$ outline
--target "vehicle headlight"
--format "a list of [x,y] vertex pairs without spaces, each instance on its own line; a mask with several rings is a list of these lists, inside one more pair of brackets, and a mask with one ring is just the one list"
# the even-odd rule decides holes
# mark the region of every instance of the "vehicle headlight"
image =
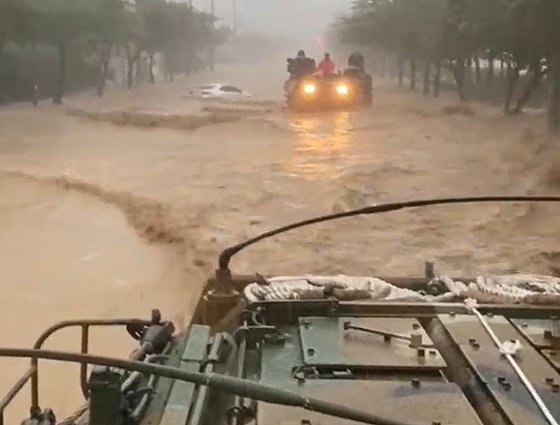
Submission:
[[309,83],[304,85],[303,89],[306,94],[313,94],[316,90],[316,86],[313,84]]
[[341,84],[336,87],[336,90],[339,95],[348,95],[349,92],[348,87],[346,84]]

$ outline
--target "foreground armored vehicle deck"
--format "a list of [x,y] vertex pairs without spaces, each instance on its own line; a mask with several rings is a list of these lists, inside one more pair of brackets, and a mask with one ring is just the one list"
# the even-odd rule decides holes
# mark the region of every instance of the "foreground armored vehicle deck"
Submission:
[[[0,417],[14,395],[31,380],[31,417],[26,424],[81,424],[104,425],[131,424],[151,425],[282,424],[312,425],[363,423],[383,425],[425,424],[458,425],[496,424],[535,425],[556,424],[560,419],[560,279],[548,276],[523,275],[463,277],[435,275],[433,265],[428,263],[423,277],[413,278],[326,276],[232,276],[228,266],[232,255],[260,240],[297,227],[336,218],[435,204],[474,201],[453,199],[382,205],[310,220],[267,233],[223,251],[215,277],[209,280],[188,330],[180,333],[154,309],[151,320],[75,321],[54,325],[39,338],[34,350],[1,348],[0,356],[31,357],[31,368],[0,403]],[[49,399],[37,392],[39,358],[82,363],[80,378],[86,403],[70,418],[57,422],[52,411],[39,409]],[[104,326],[125,326],[130,336],[139,341],[139,348],[126,360],[88,355],[88,328]],[[40,349],[51,333],[68,326],[82,327],[82,353],[68,353]],[[491,198],[476,198],[481,201],[541,201],[560,202],[560,197]]]

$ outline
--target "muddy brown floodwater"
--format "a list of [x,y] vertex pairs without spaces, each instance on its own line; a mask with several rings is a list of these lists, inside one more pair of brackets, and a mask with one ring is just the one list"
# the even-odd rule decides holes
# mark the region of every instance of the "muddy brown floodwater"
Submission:
[[[65,107],[14,105],[0,109],[0,337],[4,346],[30,346],[43,328],[65,318],[148,317],[151,307],[159,307],[164,315],[184,327],[206,277],[213,271],[220,249],[264,230],[311,216],[382,202],[437,196],[491,194],[557,194],[560,187],[556,153],[548,147],[543,117],[535,114],[512,118],[481,104],[457,108],[452,97],[435,100],[391,89],[389,82],[376,82],[375,107],[365,110],[298,115],[282,111],[279,102],[283,68],[276,74],[257,66],[221,68],[216,74],[139,87],[132,92],[113,88],[104,99],[93,99],[89,93],[69,97]],[[382,274],[404,275],[421,273],[424,260],[436,261],[439,271],[466,274],[509,271],[556,273],[560,270],[557,209],[552,206],[502,205],[470,206],[462,205],[351,219],[309,227],[256,245],[232,260],[233,271],[269,274],[315,273]],[[80,402],[77,368],[47,365],[41,378],[42,406],[52,406],[61,418]],[[254,92],[259,100],[245,105],[196,102],[185,97],[189,87],[205,81],[226,80]],[[133,345],[125,332],[94,332],[92,351],[126,357]],[[25,362],[0,359],[0,393],[5,393],[25,367]],[[66,331],[47,346],[78,350],[77,335]],[[24,416],[28,400],[27,390],[6,416],[9,424]]]
[[[30,346],[47,325],[66,319],[126,317],[145,317],[152,306],[165,305],[167,314],[176,322],[181,323],[189,304],[177,298],[182,289],[179,263],[169,247],[146,245],[128,224],[122,212],[79,192],[64,190],[58,187],[0,175],[0,273],[2,277],[2,290],[0,316],[0,332],[5,346]],[[41,389],[47,394],[56,392],[56,397],[48,401],[56,411],[64,412],[66,403],[75,405],[81,401],[75,390],[77,367],[55,368],[47,366],[41,368]],[[133,348],[125,332],[92,332],[93,349],[112,347],[123,352]],[[10,384],[15,382],[29,362],[4,360],[0,365],[0,387],[3,395],[7,392]],[[79,335],[71,329],[57,334],[47,346],[79,351]],[[20,418],[29,399],[24,395],[7,415],[8,423],[17,423],[16,410]]]

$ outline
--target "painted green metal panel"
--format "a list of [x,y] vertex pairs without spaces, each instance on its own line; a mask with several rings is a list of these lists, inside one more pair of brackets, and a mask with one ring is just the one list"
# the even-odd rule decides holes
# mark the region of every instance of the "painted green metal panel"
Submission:
[[[193,398],[196,386],[196,384],[178,381],[174,381],[161,421],[161,425],[186,425]],[[190,330],[188,338],[178,366],[185,371],[198,372],[201,362],[206,358],[207,352],[207,346],[210,335],[210,326],[193,325]]]
[[[408,382],[397,381],[341,380],[310,380],[299,387],[299,394],[343,405],[363,411],[373,413],[404,422],[418,424],[465,425],[483,425],[457,384],[440,382],[423,382],[417,389]],[[257,412],[257,421],[258,425],[298,425],[308,422],[314,425],[359,425],[359,422],[342,419],[288,406],[268,404],[261,404]]]
[[552,320],[534,319],[512,319],[511,321],[517,329],[521,332],[538,348],[551,348],[551,340],[546,335],[547,331],[550,332],[552,328]]
[[[152,397],[145,415],[141,423],[143,425],[155,425],[160,423],[164,408],[175,380],[168,378],[159,378],[156,383],[155,393]],[[188,336],[186,333],[173,339],[168,361],[161,362],[162,364],[170,366],[178,367],[180,362],[181,355],[184,351],[184,349]]]
[[[413,318],[392,318],[388,317],[370,318],[344,317],[306,317],[299,319],[303,359],[305,364],[311,366],[319,366],[328,365],[332,366],[365,367],[380,369],[418,369],[433,370],[445,368],[445,362],[418,321]],[[388,332],[406,337],[410,337],[414,331],[421,336],[421,342],[424,347],[422,355],[419,355],[418,350],[410,346],[410,341],[394,338],[387,343],[382,336],[351,329],[345,330],[343,326],[344,322],[349,322],[354,325],[378,331]]]
[[[514,425],[544,425],[548,423],[530,394],[512,367],[499,350],[479,321],[477,317],[469,315],[459,315],[455,316],[439,315],[440,320],[465,357],[494,398],[504,413]],[[540,353],[502,316],[485,317],[485,319],[502,343],[506,338],[521,340],[522,347],[515,357],[518,364],[556,420],[560,420],[560,393],[555,390],[552,384],[559,381],[559,375]]]
[[286,338],[285,343],[280,345],[264,341],[261,346],[260,382],[279,387],[293,390],[297,386],[296,381],[292,375],[292,369],[303,365],[301,354],[301,344],[298,332],[298,327],[279,327],[278,329]]
[[[260,382],[321,399],[346,405],[370,412],[411,422],[463,425],[481,425],[480,420],[456,384],[444,382],[440,379],[432,377],[423,379],[418,387],[411,384],[410,375],[400,376],[401,380],[390,382],[383,380],[308,379],[298,382],[292,375],[294,367],[304,366],[299,326],[281,326],[278,331],[286,337],[284,344],[276,344],[264,341],[262,345]],[[356,425],[356,422],[347,421],[296,408],[263,403],[258,407],[256,422],[260,425],[298,425],[308,420],[312,424],[333,425]],[[333,338],[327,337],[324,344],[332,344]]]

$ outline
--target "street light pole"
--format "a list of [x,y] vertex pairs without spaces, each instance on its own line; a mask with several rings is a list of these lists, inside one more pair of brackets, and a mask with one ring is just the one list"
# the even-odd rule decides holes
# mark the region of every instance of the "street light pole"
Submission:
[[[210,70],[214,71],[214,56],[215,52],[214,40],[211,40],[210,52],[210,56],[209,60],[210,64]],[[212,29],[215,30],[215,0],[210,0],[211,12],[212,25]]]

